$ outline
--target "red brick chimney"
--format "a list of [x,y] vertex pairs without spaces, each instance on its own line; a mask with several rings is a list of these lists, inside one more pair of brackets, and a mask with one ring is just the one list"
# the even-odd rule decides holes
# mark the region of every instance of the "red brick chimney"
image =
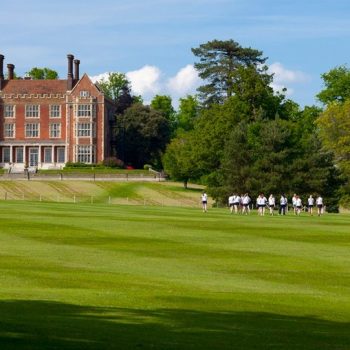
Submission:
[[0,81],[3,80],[4,80],[4,74],[3,69],[4,57],[5,59],[4,55],[0,54]]
[[14,71],[15,65],[13,64],[7,64],[8,72],[8,80],[13,80],[14,78]]
[[68,62],[68,68],[67,85],[67,90],[72,90],[73,86],[73,62],[74,56],[72,54],[68,54],[67,56]]

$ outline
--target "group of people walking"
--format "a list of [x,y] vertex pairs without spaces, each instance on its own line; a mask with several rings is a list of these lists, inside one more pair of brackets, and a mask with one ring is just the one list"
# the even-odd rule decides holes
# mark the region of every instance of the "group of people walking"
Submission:
[[[267,208],[270,215],[274,215],[276,209],[278,206],[278,213],[281,215],[285,215],[288,210],[288,200],[285,194],[282,194],[277,205],[277,200],[272,193],[267,199],[264,194],[260,193],[256,200],[256,206],[259,215],[264,216]],[[292,198],[292,205],[293,211],[295,215],[300,215],[302,210],[307,210],[310,215],[313,215],[313,210],[316,204],[318,216],[322,215],[324,207],[323,203],[323,199],[320,195],[315,199],[311,194],[307,200],[307,204],[303,206],[302,199],[295,193]],[[248,194],[240,195],[234,193],[228,198],[228,202],[230,209],[230,213],[236,213],[249,214],[250,212],[251,199]]]
[[[260,193],[256,200],[256,206],[259,215],[264,216],[267,208],[271,216],[273,216],[277,207],[279,215],[286,215],[289,208],[288,203],[288,199],[285,194],[282,194],[279,199],[279,203],[277,203],[276,199],[272,193],[267,199],[263,193]],[[315,198],[311,195],[307,199],[306,205],[304,205],[300,196],[295,193],[292,198],[292,205],[293,213],[299,216],[303,210],[308,212],[311,217],[313,215],[315,206],[316,206],[318,216],[322,215],[324,211],[324,206],[323,199],[320,195]],[[249,215],[253,206],[252,201],[248,193],[241,195],[236,194],[238,193],[234,193],[228,197],[228,205],[231,213]],[[207,204],[208,198],[206,192],[203,192],[201,196],[202,206],[203,212],[207,212]]]

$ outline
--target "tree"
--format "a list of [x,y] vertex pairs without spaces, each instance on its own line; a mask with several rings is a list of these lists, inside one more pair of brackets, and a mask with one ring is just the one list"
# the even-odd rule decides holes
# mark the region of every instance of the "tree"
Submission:
[[119,73],[113,72],[108,74],[108,78],[106,80],[105,78],[98,81],[98,85],[103,92],[106,96],[114,101],[117,101],[119,97],[120,97],[126,93],[130,93],[130,83],[125,74],[123,73]]
[[172,131],[174,131],[176,127],[175,111],[172,105],[172,100],[170,96],[162,95],[156,95],[152,100],[150,105],[154,110],[158,111],[169,121],[171,128]]
[[173,180],[183,181],[185,189],[189,181],[189,180],[198,178],[199,173],[194,153],[192,141],[190,133],[182,132],[168,144],[163,159],[164,170],[170,175]]
[[213,40],[201,45],[197,48],[192,48],[193,53],[200,61],[194,64],[200,76],[207,84],[198,88],[200,98],[204,105],[209,105],[213,103],[222,103],[224,99],[233,95],[235,86],[240,80],[239,68],[246,67],[253,67],[256,71],[260,70],[266,59],[262,57],[262,52],[251,48],[244,48],[236,42],[232,40],[225,41]]
[[45,80],[43,79],[53,80],[58,79],[58,73],[55,71],[51,69],[47,68],[41,68],[35,67],[30,70],[30,71],[26,73],[28,76],[35,80]]
[[343,102],[350,97],[350,69],[343,65],[332,69],[328,72],[321,75],[325,85],[325,89],[320,92],[317,97],[321,102],[327,105],[333,102]]
[[161,157],[170,138],[170,127],[169,122],[161,113],[141,104],[137,103],[128,108],[123,114],[118,117],[117,122],[119,127],[117,129],[117,138],[122,139],[124,148],[123,150],[118,149],[118,154],[125,164],[130,164],[140,169],[145,164],[152,164],[159,167],[161,163]]
[[181,130],[188,131],[193,129],[194,127],[194,122],[198,115],[199,109],[198,100],[193,96],[189,95],[184,98],[180,98],[179,103],[179,109],[177,115],[177,126],[179,130]]

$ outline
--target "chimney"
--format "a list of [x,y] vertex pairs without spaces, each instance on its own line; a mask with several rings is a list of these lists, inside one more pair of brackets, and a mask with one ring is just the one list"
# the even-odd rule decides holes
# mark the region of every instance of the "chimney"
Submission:
[[67,88],[68,90],[72,90],[73,86],[73,62],[74,56],[72,54],[68,54],[67,56],[68,60],[68,65]]
[[74,80],[77,81],[79,80],[79,68],[80,60],[76,59],[74,61]]
[[4,57],[5,59],[4,55],[0,54],[0,81],[3,80],[4,80],[4,74],[3,69]]
[[8,72],[8,80],[13,80],[14,78],[14,71],[15,65],[11,64],[7,64]]

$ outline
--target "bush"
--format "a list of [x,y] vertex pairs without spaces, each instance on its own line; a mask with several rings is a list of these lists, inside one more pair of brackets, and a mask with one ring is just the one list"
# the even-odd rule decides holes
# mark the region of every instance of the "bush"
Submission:
[[152,169],[152,165],[146,164],[145,164],[143,168],[145,169],[143,170],[148,170]]
[[114,168],[124,168],[124,162],[121,160],[115,157],[108,157],[103,161],[103,165],[107,167]]
[[89,164],[77,162],[67,162],[65,166],[65,168],[90,168],[94,166],[93,164]]

